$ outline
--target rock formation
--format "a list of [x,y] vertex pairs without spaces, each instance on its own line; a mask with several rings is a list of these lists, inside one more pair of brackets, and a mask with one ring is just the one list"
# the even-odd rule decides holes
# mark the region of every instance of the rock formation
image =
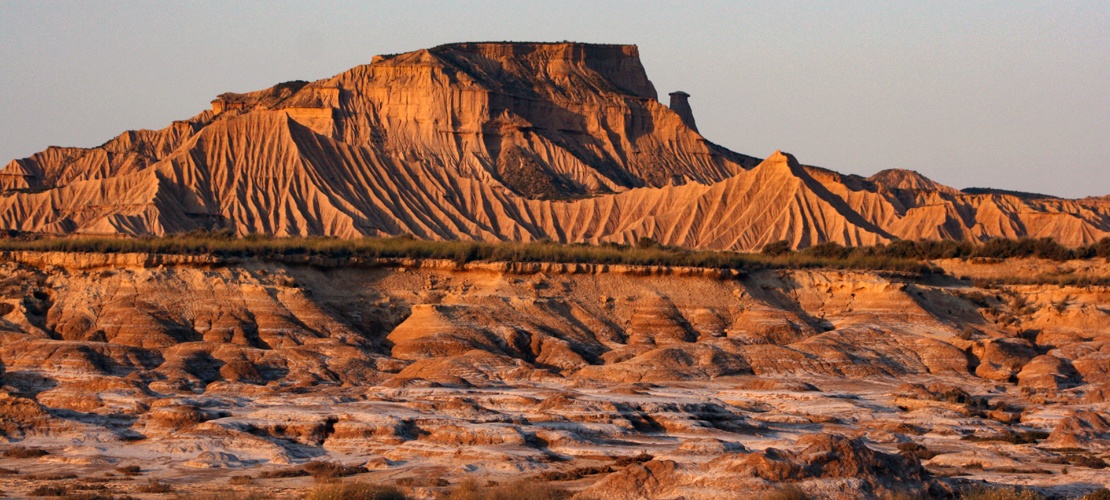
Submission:
[[1088,244],[1110,234],[1110,203],[1103,199],[1072,200],[958,192],[909,171],[886,171],[868,179],[803,165],[778,152],[765,161],[732,152],[704,139],[697,131],[684,93],[672,93],[671,108],[661,104],[633,46],[563,43],[465,43],[376,58],[372,62],[317,82],[290,81],[258,92],[221,94],[208,110],[159,130],[128,131],[96,148],[50,148],[0,169],[0,229],[53,233],[155,235],[199,229],[229,228],[238,234],[266,233],[284,236],[324,235],[342,238],[409,234],[426,239],[451,239],[633,243],[642,237],[695,248],[755,250],[782,238],[799,247],[829,241],[850,245],[923,238],[979,241],[995,237],[1053,237],[1068,245]]
[[698,131],[695,122],[692,109],[688,101],[690,95],[682,91],[678,91],[669,93],[670,99],[669,108],[673,111],[678,114],[684,124],[688,127],[696,132]]
[[[0,458],[0,486],[15,497],[30,492],[43,475],[94,477],[136,461],[153,478],[195,477],[179,491],[213,494],[233,475],[254,475],[253,487],[280,494],[312,486],[287,477],[316,460],[331,460],[368,482],[409,484],[427,498],[464,479],[550,481],[593,498],[727,498],[737,490],[764,497],[788,486],[813,497],[864,498],[887,495],[949,495],[961,485],[956,476],[995,483],[1040,485],[1049,494],[1074,497],[1110,483],[1104,470],[1110,439],[1106,378],[1110,336],[1109,292],[1105,286],[1007,285],[983,277],[1059,268],[1056,262],[980,263],[966,269],[989,289],[954,280],[831,270],[764,270],[741,276],[682,273],[675,269],[541,265],[524,269],[485,263],[389,260],[304,266],[262,261],[163,255],[11,252],[0,254],[0,450],[29,446]],[[112,480],[112,491],[131,494],[146,481]],[[1089,263],[1092,275],[1110,271],[1110,265]],[[58,482],[74,489],[90,481],[73,479]]]

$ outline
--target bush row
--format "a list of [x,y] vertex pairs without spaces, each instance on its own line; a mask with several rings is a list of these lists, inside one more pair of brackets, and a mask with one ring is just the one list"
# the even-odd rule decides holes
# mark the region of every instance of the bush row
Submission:
[[1058,260],[1110,257],[1110,237],[1087,247],[1067,248],[1050,239],[991,240],[979,245],[953,241],[903,241],[864,247],[846,247],[833,243],[825,243],[794,251],[786,241],[770,243],[759,253],[694,250],[664,246],[643,237],[635,245],[534,242],[529,243],[419,240],[411,237],[343,239],[316,237],[288,238],[254,235],[238,238],[226,232],[193,232],[163,237],[38,237],[22,235],[0,239],[0,250],[60,251],[65,252],[181,254],[276,259],[294,256],[311,256],[335,258],[395,258],[446,259],[461,263],[476,261],[582,263],[617,265],[676,266],[748,270],[767,268],[808,268],[819,267],[925,273],[938,271],[923,261],[946,258],[1011,258],[1034,257]]

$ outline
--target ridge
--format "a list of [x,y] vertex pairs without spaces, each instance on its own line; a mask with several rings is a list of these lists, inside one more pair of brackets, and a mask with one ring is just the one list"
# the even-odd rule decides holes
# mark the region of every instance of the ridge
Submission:
[[765,160],[733,152],[704,138],[693,126],[692,114],[661,104],[634,45],[563,42],[465,42],[373,58],[371,62],[314,82],[296,80],[253,92],[219,94],[209,108],[160,130],[127,131],[95,148],[52,148],[12,162],[0,173],[0,229],[65,234],[141,235],[224,229],[239,235],[362,237],[410,235],[437,240],[600,242],[634,243],[645,236],[669,245],[720,250],[754,250],[781,239],[798,248],[828,242],[846,245],[876,244],[901,239],[948,239],[967,240],[1051,236],[1067,246],[1087,245],[1110,235],[1110,205],[1096,199],[1070,200],[1001,194],[985,196],[956,191],[911,171],[887,170],[865,178],[807,165],[779,150]]

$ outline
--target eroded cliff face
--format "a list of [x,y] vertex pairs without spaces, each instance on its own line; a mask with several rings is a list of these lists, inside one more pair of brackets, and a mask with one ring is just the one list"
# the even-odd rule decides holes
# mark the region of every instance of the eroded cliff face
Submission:
[[[135,463],[153,477],[173,477],[199,467],[218,469],[181,488],[191,491],[225,486],[227,474],[254,474],[325,458],[357,467],[364,480],[434,487],[433,478],[545,479],[595,497],[729,498],[736,490],[764,496],[782,484],[795,484],[811,495],[861,498],[901,491],[943,493],[953,486],[935,477],[959,471],[974,480],[1038,485],[1069,496],[1110,482],[1097,466],[1109,450],[1107,354],[1110,349],[1110,290],[1099,286],[1014,285],[979,288],[951,279],[918,280],[842,270],[767,271],[741,276],[701,270],[610,266],[382,261],[368,267],[312,267],[177,256],[52,254],[4,253],[0,273],[0,441],[47,449],[51,454],[39,460],[0,458],[0,466],[30,474],[94,474]],[[1036,261],[1000,265],[940,262],[958,273],[981,277],[1054,275],[1062,264]],[[252,487],[287,492],[309,484],[258,478]],[[7,491],[29,491],[31,477],[7,474],[0,481]],[[1027,444],[999,444],[1024,431],[1042,431],[1051,438]],[[131,492],[141,481],[112,484],[117,492]],[[654,459],[627,460],[644,451]],[[1104,264],[1092,273],[1110,275]]]
[[240,234],[266,233],[284,236],[324,235],[346,237],[410,234],[429,239],[596,241],[634,242],[640,236],[696,248],[756,250],[766,243],[785,238],[797,247],[828,241],[844,244],[866,244],[900,238],[988,239],[994,237],[1051,236],[1070,246],[1091,243],[1110,234],[1110,204],[1105,200],[1032,199],[1002,194],[967,195],[912,173],[888,170],[868,180],[801,165],[779,152],[764,161],[731,152],[704,139],[683,115],[661,104],[633,46],[566,43],[465,43],[376,58],[370,63],[317,82],[288,82],[258,92],[219,95],[209,110],[158,131],[129,131],[95,149],[54,148],[8,164],[0,173],[0,228],[64,234],[159,234],[225,226]]

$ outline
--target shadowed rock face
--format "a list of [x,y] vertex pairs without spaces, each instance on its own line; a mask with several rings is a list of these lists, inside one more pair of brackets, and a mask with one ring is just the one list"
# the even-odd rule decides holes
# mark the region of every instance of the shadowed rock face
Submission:
[[[50,456],[31,459],[0,456],[0,466],[25,475],[0,474],[3,490],[19,497],[37,487],[31,474],[76,474],[91,477],[134,463],[158,477],[190,476],[181,494],[226,488],[229,474],[256,476],[256,487],[283,494],[310,487],[312,479],[264,478],[315,459],[335,460],[363,471],[362,481],[434,486],[434,479],[554,482],[593,498],[732,498],[737,490],[762,498],[788,485],[816,498],[870,498],[904,494],[946,495],[959,485],[954,475],[993,483],[1038,485],[1059,496],[1078,496],[1108,482],[1102,463],[1110,446],[1106,369],[1110,344],[1110,289],[1104,286],[1002,285],[980,288],[955,280],[897,278],[867,272],[824,270],[769,270],[731,278],[694,270],[537,264],[530,267],[438,261],[388,261],[318,267],[168,255],[48,253],[21,252],[0,256],[0,451],[16,445],[46,448]],[[1029,261],[988,264],[938,262],[975,277],[1062,272],[1062,266],[1085,265],[1091,276],[1110,276],[1106,263]],[[113,481],[119,493],[132,493],[146,481]]]
[[692,109],[689,103],[689,94],[682,91],[677,91],[669,94],[670,98],[669,108],[679,115],[685,125],[696,132],[698,131],[695,122]]

